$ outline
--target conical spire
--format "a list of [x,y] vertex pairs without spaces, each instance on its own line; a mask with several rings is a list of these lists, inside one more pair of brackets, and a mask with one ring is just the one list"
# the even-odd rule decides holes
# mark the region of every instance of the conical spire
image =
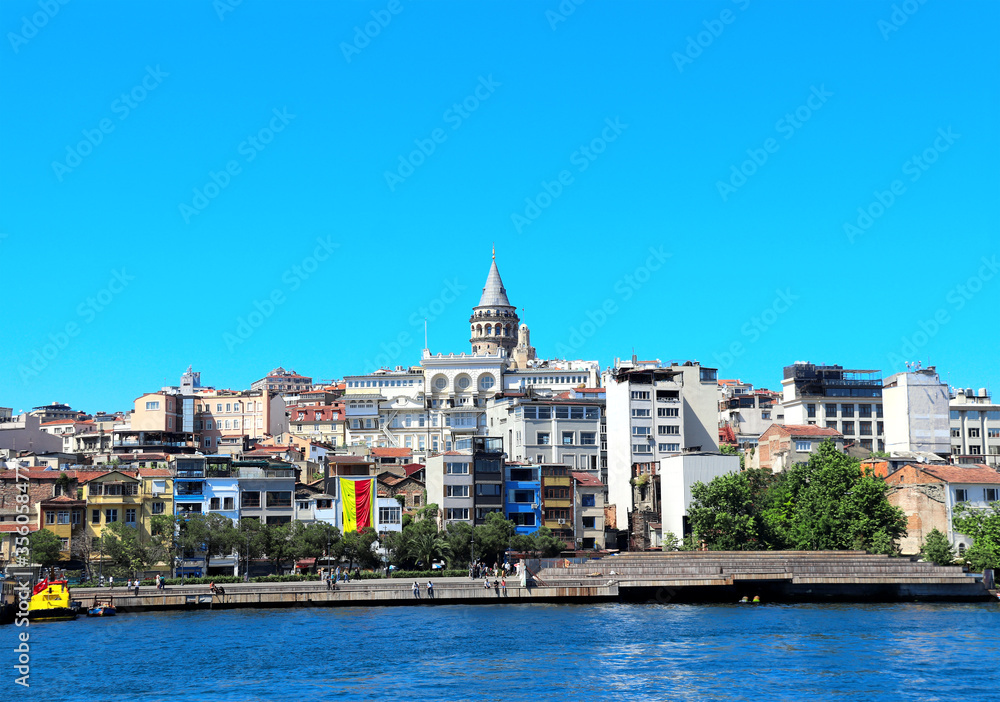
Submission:
[[511,307],[496,264],[494,256],[478,307],[491,307],[502,306]]

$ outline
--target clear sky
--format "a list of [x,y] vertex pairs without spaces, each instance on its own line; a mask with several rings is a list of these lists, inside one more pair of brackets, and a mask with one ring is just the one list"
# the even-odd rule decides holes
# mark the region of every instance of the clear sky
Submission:
[[599,2],[285,2],[206,0],[156,3],[4,0],[0,11],[0,261],[5,289],[0,321],[0,405],[23,409],[57,400],[90,412],[129,409],[135,396],[174,383],[190,363],[211,386],[243,388],[279,364],[321,380],[419,361],[425,316],[432,352],[468,352],[468,317],[487,275],[493,243],[503,280],[541,356],[597,359],[606,367],[618,356],[698,361],[760,386],[779,387],[782,366],[801,360],[894,372],[913,359],[936,365],[951,385],[1000,388],[1000,303],[998,34],[1000,7],[996,2]]

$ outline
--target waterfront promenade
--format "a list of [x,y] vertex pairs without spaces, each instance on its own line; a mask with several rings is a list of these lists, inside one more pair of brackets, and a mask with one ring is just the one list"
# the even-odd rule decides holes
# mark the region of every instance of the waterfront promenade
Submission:
[[159,591],[152,587],[141,588],[138,598],[123,589],[74,588],[72,597],[86,607],[96,595],[113,595],[119,611],[269,607],[443,604],[552,603],[632,601],[677,602],[734,602],[744,596],[760,595],[766,602],[881,601],[985,601],[993,598],[980,579],[954,566],[942,566],[852,551],[838,552],[707,552],[627,553],[578,563],[553,558],[523,587],[516,578],[507,578],[506,587],[484,587],[484,581],[464,578],[433,578],[433,594],[427,593],[427,579],[420,580],[418,594],[413,594],[413,580],[397,579],[357,580],[328,589],[325,581],[274,583],[239,583],[222,585],[223,592],[211,593],[207,585],[175,585]]

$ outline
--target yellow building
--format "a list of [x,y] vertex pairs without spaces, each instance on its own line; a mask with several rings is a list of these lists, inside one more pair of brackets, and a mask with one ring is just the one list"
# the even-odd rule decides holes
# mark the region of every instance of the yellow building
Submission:
[[60,551],[60,560],[69,560],[72,555],[72,549],[73,531],[82,525],[86,504],[84,500],[75,499],[66,494],[58,495],[38,503],[39,527],[52,532],[59,538],[62,544]]

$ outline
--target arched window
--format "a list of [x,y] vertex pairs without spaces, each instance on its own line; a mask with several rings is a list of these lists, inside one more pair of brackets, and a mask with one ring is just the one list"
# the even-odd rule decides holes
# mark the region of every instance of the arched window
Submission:
[[498,323],[495,327],[495,335],[499,337],[502,333],[502,325]]
[[485,327],[485,335],[490,335],[491,333],[492,328],[491,324],[486,324]]
[[477,324],[479,325],[476,325],[475,330],[476,334],[481,336],[482,334],[483,329],[481,324]]
[[512,333],[511,324],[506,324],[505,329],[504,335],[509,337]]

